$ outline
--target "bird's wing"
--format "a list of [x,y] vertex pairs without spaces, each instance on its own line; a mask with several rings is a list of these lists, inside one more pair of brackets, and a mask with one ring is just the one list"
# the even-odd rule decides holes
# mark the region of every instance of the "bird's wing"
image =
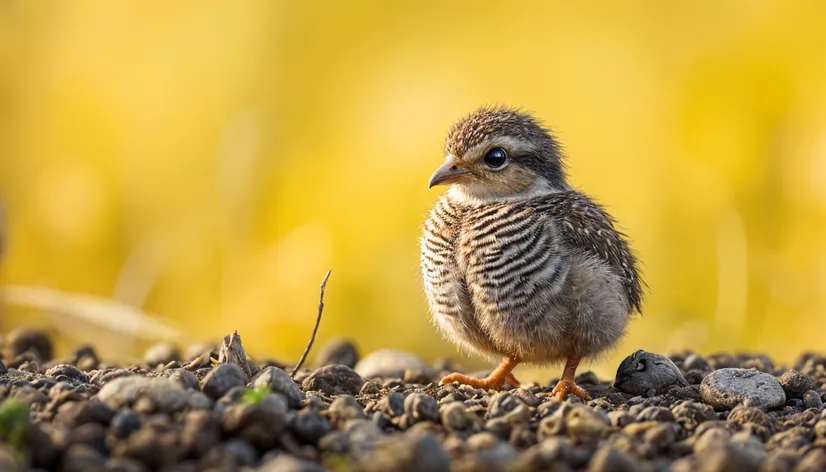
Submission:
[[631,305],[640,313],[643,293],[642,287],[644,283],[641,279],[638,271],[636,258],[630,249],[623,233],[616,229],[613,218],[599,205],[584,195],[575,191],[568,191],[554,194],[542,200],[542,204],[558,223],[558,227],[564,240],[573,247],[609,263],[612,268],[622,279],[626,294]]

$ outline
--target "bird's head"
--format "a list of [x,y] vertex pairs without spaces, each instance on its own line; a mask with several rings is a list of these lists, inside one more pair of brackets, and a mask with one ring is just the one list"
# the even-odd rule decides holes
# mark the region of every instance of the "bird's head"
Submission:
[[569,188],[565,177],[560,147],[548,130],[529,114],[512,108],[482,108],[461,119],[451,127],[445,143],[446,161],[431,177],[429,187],[452,184],[451,192],[458,197],[468,201],[485,201],[526,198]]

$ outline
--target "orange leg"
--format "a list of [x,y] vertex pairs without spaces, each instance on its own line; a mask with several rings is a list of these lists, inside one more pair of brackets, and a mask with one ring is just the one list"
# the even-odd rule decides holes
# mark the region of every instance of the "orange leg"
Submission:
[[456,382],[469,385],[475,388],[479,388],[487,390],[497,390],[501,388],[507,380],[516,381],[511,373],[520,361],[506,357],[500,365],[485,379],[480,379],[466,376],[462,374],[456,373],[451,374],[441,379],[440,384],[444,385]]
[[584,400],[589,400],[591,399],[585,390],[578,386],[574,382],[576,370],[581,360],[581,357],[569,357],[566,362],[562,377],[552,391],[552,395],[557,401],[562,402],[569,393],[574,395]]

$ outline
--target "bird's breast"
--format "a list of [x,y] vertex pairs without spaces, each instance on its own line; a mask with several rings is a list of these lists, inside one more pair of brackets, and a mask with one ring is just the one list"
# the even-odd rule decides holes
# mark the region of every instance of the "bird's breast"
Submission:
[[546,306],[563,287],[568,273],[568,267],[564,263],[555,232],[547,216],[526,205],[512,204],[499,204],[473,211],[466,216],[457,240],[457,263],[465,277],[475,308],[482,314],[489,313],[498,317],[507,316],[525,317],[545,310]]

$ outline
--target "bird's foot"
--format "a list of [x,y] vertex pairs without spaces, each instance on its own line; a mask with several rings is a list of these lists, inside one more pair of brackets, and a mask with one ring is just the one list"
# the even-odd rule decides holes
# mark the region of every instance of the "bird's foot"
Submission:
[[511,385],[516,388],[518,388],[521,386],[520,382],[516,379],[512,373],[511,373],[506,377],[506,381]]
[[585,390],[576,385],[574,381],[564,379],[559,381],[550,394],[558,401],[561,402],[566,398],[567,394],[572,394],[584,400],[591,400],[591,398]]
[[492,375],[482,379],[471,377],[458,373],[453,373],[442,378],[439,385],[447,385],[456,382],[461,384],[465,384],[478,389],[489,390],[499,390],[504,384],[506,380],[506,376],[496,376]]

